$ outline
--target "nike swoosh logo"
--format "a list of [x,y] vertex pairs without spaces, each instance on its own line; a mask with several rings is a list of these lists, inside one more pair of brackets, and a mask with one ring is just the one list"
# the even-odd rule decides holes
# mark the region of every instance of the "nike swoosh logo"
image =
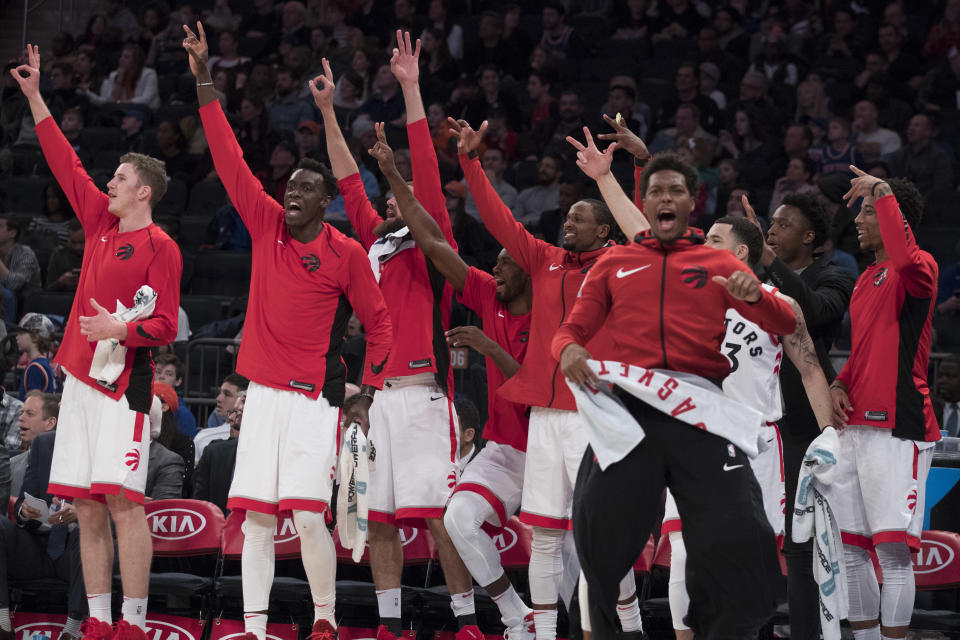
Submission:
[[105,243],[106,241],[107,243],[107,237],[105,236],[101,236],[100,240]]
[[640,267],[628,270],[620,268],[616,274],[617,278],[623,278],[643,270],[651,266],[650,264]]
[[147,339],[151,340],[155,342],[160,342],[160,339],[151,335],[143,328],[142,324],[137,325],[137,334]]
[[498,312],[498,317],[503,318],[505,317],[503,313],[499,311]]
[[551,272],[561,268],[562,265],[552,264],[549,267],[549,271],[551,271]]
[[441,399],[447,397],[443,395],[440,395],[436,397],[431,396],[430,399],[432,401],[440,400]]
[[735,465],[724,464],[723,469],[724,472],[729,471],[744,467],[744,465],[743,464]]
[[374,375],[378,375],[382,372],[383,368],[389,357],[389,353],[379,365],[371,363],[371,371]]

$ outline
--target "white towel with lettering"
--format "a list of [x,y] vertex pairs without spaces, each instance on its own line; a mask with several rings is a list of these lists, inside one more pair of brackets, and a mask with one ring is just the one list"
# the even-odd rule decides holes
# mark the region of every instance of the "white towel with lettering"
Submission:
[[346,548],[352,550],[352,559],[359,564],[364,552],[368,530],[368,500],[369,475],[374,463],[375,452],[357,423],[353,423],[345,430],[339,458],[339,482],[337,512],[337,528],[341,544]]
[[[90,377],[105,385],[111,385],[120,377],[126,365],[126,359],[127,348],[115,339],[106,339],[98,341],[92,361],[89,373]],[[151,287],[144,285],[135,294],[133,307],[127,308],[117,299],[116,310],[112,315],[125,323],[131,322],[151,316],[156,308],[157,294]]]
[[824,486],[829,484],[837,466],[837,453],[839,449],[838,432],[832,427],[828,427],[808,446],[800,471],[793,516],[792,537],[794,542],[801,543],[813,538],[813,574],[819,588],[821,628],[825,640],[841,640],[840,620],[848,616],[848,593],[845,575],[844,552],[840,529],[824,493]]
[[[602,382],[616,385],[658,410],[690,425],[721,436],[742,450],[751,458],[757,457],[762,419],[761,413],[723,395],[720,389],[705,379],[692,374],[640,367],[614,361],[587,360],[588,364]],[[595,389],[566,380],[577,401],[578,410],[587,423],[589,441],[602,470],[622,459],[646,437],[644,431],[619,400],[611,393],[610,388]]]
[[402,251],[408,249],[415,248],[416,244],[412,237],[408,227],[404,228],[396,232],[388,234],[373,244],[369,250],[368,257],[371,263],[371,267],[378,283],[380,279],[382,265],[397,255]]

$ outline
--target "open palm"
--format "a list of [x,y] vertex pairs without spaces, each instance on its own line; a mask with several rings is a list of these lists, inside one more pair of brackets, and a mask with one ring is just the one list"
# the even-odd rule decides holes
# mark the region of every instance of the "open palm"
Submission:
[[419,76],[419,58],[421,47],[421,41],[417,38],[415,50],[412,45],[409,32],[396,31],[397,44],[390,61],[391,71],[401,84],[418,82]]

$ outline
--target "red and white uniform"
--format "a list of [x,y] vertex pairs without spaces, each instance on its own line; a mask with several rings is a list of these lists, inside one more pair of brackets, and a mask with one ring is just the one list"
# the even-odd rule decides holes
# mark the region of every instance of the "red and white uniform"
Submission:
[[[578,468],[587,444],[586,429],[582,418],[576,412],[576,403],[550,350],[550,343],[558,326],[567,318],[587,273],[607,248],[581,253],[570,252],[535,238],[517,221],[490,184],[477,158],[461,155],[460,160],[468,186],[486,227],[524,271],[530,275],[533,287],[533,303],[527,352],[520,370],[501,387],[498,398],[531,406],[523,487],[521,520],[530,525],[558,529],[571,529],[573,488]],[[611,342],[607,333],[601,331],[588,347],[597,358],[609,357]]]
[[252,275],[244,332],[236,370],[250,379],[228,507],[272,514],[287,510],[323,511],[329,505],[345,373],[339,350],[352,309],[367,329],[367,357],[362,383],[381,387],[391,346],[391,327],[388,312],[370,271],[368,259],[360,246],[329,225],[324,225],[316,238],[307,244],[292,238],[284,221],[284,208],[265,191],[244,162],[241,151],[218,102],[213,102],[199,109],[207,137],[217,142],[210,147],[218,174],[252,238]]
[[846,385],[852,409],[847,420],[850,426],[840,432],[837,478],[827,488],[827,495],[841,529],[844,542],[867,548],[882,542],[903,542],[918,549],[924,510],[926,476],[932,460],[932,445],[941,437],[930,399],[927,378],[931,338],[931,325],[937,290],[938,266],[930,254],[920,249],[892,194],[876,200],[875,207],[887,260],[871,264],[858,278],[850,303],[851,331],[851,355],[837,379]]
[[[462,474],[454,492],[470,491],[478,494],[487,500],[496,513],[499,521],[491,524],[503,526],[520,505],[522,490],[528,423],[525,406],[497,398],[496,393],[506,379],[491,357],[486,357],[488,417],[484,430],[485,446],[473,459]],[[514,315],[496,297],[496,283],[493,276],[470,266],[463,290],[457,299],[480,315],[484,333],[506,351],[519,363],[523,362],[529,339],[530,314]]]
[[[109,197],[97,188],[52,118],[46,118],[36,125],[36,131],[48,163],[85,230],[85,248],[77,291],[56,361],[68,374],[64,387],[57,442],[53,454],[49,492],[60,496],[86,499],[119,494],[142,504],[150,439],[148,417],[152,399],[153,365],[149,348],[170,343],[176,337],[182,261],[178,246],[158,227],[152,224],[139,230],[120,233],[119,219],[108,211]],[[154,315],[127,324],[126,366],[114,384],[105,387],[88,375],[96,345],[80,333],[78,316],[96,316],[91,297],[108,310],[116,308],[117,301],[132,308],[135,293],[146,284],[158,294]]]
[[[453,381],[445,335],[449,322],[453,288],[408,237],[385,260],[377,260],[379,287],[387,304],[393,325],[392,353],[385,370],[386,382],[370,407],[370,437],[377,449],[376,468],[371,472],[369,519],[386,523],[442,517],[445,504],[456,481],[459,431],[453,406]],[[407,125],[415,195],[426,211],[437,221],[447,242],[456,250],[435,154],[426,118]],[[373,231],[382,220],[366,198],[359,172],[338,181],[348,216],[364,248],[375,258],[385,244]]]

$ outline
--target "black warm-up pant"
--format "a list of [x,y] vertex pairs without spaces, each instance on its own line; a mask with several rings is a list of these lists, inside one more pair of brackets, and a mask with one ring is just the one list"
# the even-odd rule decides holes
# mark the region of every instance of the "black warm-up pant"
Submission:
[[685,585],[692,600],[686,622],[701,639],[711,640],[752,638],[774,612],[777,604],[783,600],[783,580],[777,555],[777,541],[764,513],[760,489],[746,455],[721,437],[699,430],[660,412],[628,394],[619,393],[621,400],[646,433],[645,439],[622,460],[601,471],[591,448],[587,449],[578,474],[573,507],[573,529],[582,569],[589,585],[590,615],[595,640],[611,640],[618,635],[616,609],[620,580],[633,565],[649,537],[661,505],[663,488],[667,485],[674,496],[683,525],[683,535],[688,554]]

